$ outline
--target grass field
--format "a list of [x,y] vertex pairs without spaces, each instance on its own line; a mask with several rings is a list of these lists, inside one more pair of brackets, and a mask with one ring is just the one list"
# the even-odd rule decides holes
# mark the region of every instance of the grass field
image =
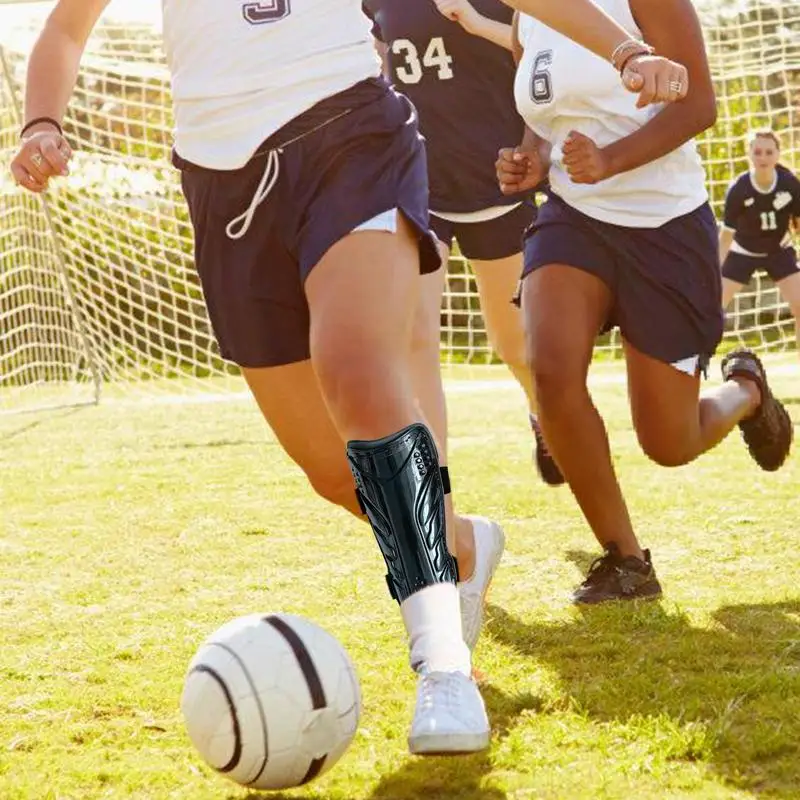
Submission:
[[[287,461],[249,402],[148,404],[112,401],[93,407],[0,418],[0,799],[5,800],[93,800],[99,798],[234,800],[248,795],[201,764],[184,733],[178,706],[185,666],[202,638],[235,614],[282,610],[306,615],[336,634],[357,662],[365,706],[354,747],[328,776],[304,790],[276,797],[339,800],[524,800],[531,798],[798,798],[800,789],[800,459],[774,475],[763,474],[749,460],[737,434],[691,467],[669,471],[650,464],[636,448],[617,367],[600,370],[594,394],[608,421],[617,466],[642,538],[651,549],[666,593],[662,603],[575,611],[567,598],[597,549],[567,490],[548,490],[535,479],[530,462],[531,441],[519,396],[497,369],[451,374],[452,470],[460,509],[490,515],[503,522],[510,547],[492,591],[489,620],[476,654],[493,728],[491,750],[467,759],[423,760],[409,757],[405,744],[415,685],[408,667],[399,614],[386,592],[381,558],[368,529],[313,497],[299,472]],[[800,368],[786,358],[774,385],[800,420]]]

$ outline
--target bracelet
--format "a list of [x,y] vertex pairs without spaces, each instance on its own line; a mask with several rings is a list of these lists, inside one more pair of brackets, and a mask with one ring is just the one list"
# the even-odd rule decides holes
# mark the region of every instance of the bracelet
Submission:
[[623,75],[626,68],[629,63],[634,59],[638,58],[642,56],[652,55],[652,49],[648,51],[643,50],[636,52],[634,52],[626,56],[619,67],[619,71],[620,75]]
[[632,56],[637,55],[651,55],[655,51],[652,47],[642,42],[635,39],[627,39],[620,43],[612,52],[610,60],[613,66],[621,73]]
[[26,123],[20,132],[20,138],[24,137],[25,133],[34,126],[41,123],[48,123],[55,127],[59,135],[63,135],[63,130],[59,122],[51,117],[43,116],[34,119]]

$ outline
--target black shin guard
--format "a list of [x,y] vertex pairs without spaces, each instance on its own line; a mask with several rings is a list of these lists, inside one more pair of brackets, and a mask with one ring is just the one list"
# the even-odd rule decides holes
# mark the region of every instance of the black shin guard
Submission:
[[347,455],[355,480],[360,502],[369,520],[388,568],[387,581],[392,597],[400,603],[423,588],[439,583],[457,583],[456,562],[447,549],[444,499],[445,491],[435,443],[429,430],[423,424],[414,424],[388,437],[373,441],[350,441],[347,446]]

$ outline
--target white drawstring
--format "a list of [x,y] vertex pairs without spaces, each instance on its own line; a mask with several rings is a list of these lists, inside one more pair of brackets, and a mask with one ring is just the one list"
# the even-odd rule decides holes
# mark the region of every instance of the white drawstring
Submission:
[[274,187],[279,177],[280,169],[279,155],[281,151],[276,148],[268,152],[266,166],[260,182],[246,211],[231,221],[226,227],[226,235],[233,240],[237,240],[246,235],[252,223],[258,208],[266,199]]

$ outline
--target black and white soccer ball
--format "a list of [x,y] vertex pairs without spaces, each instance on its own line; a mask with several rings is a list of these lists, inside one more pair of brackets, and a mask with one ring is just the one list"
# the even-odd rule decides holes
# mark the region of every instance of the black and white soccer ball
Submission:
[[360,686],[353,664],[341,644],[331,634],[300,616],[281,614],[251,614],[226,623],[204,642],[190,663],[181,700],[181,707],[190,738],[206,763],[238,784],[258,789],[286,789],[307,783],[331,768],[347,750],[357,730],[361,706]]

